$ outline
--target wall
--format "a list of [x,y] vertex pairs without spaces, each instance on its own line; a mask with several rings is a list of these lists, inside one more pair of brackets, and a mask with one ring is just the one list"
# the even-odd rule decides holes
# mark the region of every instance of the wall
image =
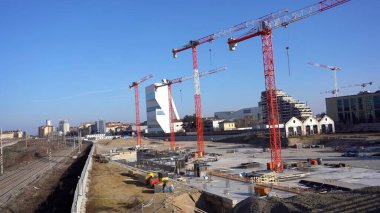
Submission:
[[71,212],[74,213],[85,212],[86,202],[87,199],[86,194],[88,191],[89,173],[92,169],[93,159],[93,154],[95,147],[94,145],[93,145],[89,154],[85,165],[82,172],[75,191]]

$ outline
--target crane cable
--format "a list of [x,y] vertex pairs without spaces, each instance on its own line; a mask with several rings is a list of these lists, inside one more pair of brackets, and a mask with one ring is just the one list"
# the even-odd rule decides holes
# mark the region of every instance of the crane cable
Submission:
[[209,55],[210,65],[212,68],[212,50],[213,49],[209,48]]
[[289,46],[287,46],[286,49],[287,56],[288,68],[289,78],[290,76],[290,70],[291,72],[290,67],[290,63],[289,50]]
[[[287,45],[285,49],[286,49],[287,58],[288,68],[288,74],[290,78],[291,69],[290,68],[290,59],[289,52],[290,46],[289,48],[290,44],[289,46],[290,40],[290,34],[289,30],[286,30],[287,37],[286,35],[286,37],[287,41],[286,41],[288,45]],[[287,26],[286,29],[288,28]]]
[[209,55],[210,69],[211,69],[213,63],[212,62],[212,44],[214,43],[210,42],[209,45]]

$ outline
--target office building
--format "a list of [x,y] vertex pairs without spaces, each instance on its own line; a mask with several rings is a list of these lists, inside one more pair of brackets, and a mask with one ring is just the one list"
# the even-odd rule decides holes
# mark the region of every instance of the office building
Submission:
[[375,92],[361,92],[355,95],[342,96],[326,98],[326,114],[332,118],[337,124],[340,128],[351,126],[355,126],[361,124],[371,124],[380,123],[380,90]]
[[106,132],[106,124],[104,120],[98,120],[97,123],[97,132],[100,134],[105,134]]
[[70,133],[70,126],[68,121],[66,120],[60,120],[59,122],[58,131],[62,132],[62,134],[66,135],[69,131]]
[[236,111],[226,111],[216,112],[214,113],[214,117],[220,119],[232,120],[239,119],[244,119],[248,116],[252,116],[258,120],[260,120],[262,116],[261,115],[262,111],[261,107],[250,107],[248,108],[243,108]]
[[[145,88],[146,100],[147,123],[148,133],[170,133],[169,105],[168,88],[167,86],[156,87],[162,84],[156,83],[151,85],[150,85]],[[174,120],[179,120],[179,116],[175,105],[173,99],[170,100],[172,104],[174,113]],[[181,131],[178,128],[177,131]]]
[[52,126],[48,126],[44,125],[46,126],[41,126],[38,128],[38,132],[39,138],[45,138],[49,136],[53,133],[54,129],[54,127]]

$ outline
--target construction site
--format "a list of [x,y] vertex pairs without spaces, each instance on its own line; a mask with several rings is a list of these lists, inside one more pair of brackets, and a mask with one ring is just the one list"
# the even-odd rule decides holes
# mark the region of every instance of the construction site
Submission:
[[[194,73],[192,76],[180,77],[172,80],[164,79],[147,90],[147,113],[151,112],[155,115],[169,114],[167,126],[170,134],[163,138],[143,138],[140,125],[140,108],[139,85],[153,77],[149,75],[131,83],[129,87],[135,91],[136,126],[136,134],[134,139],[103,140],[95,142],[92,158],[94,162],[88,178],[89,185],[84,201],[77,209],[93,212],[263,212],[378,212],[380,208],[379,202],[380,182],[379,164],[380,158],[380,137],[378,133],[353,134],[345,133],[336,135],[333,125],[312,126],[313,131],[325,134],[304,137],[286,138],[281,134],[273,54],[272,31],[320,13],[348,2],[348,0],[326,0],[292,12],[286,10],[272,13],[258,19],[246,21],[229,28],[189,42],[181,47],[172,49],[173,57],[177,58],[182,51],[191,50]],[[267,123],[264,135],[250,132],[211,141],[204,140],[204,136],[200,86],[200,77],[218,72],[226,69],[226,66],[205,72],[198,72],[198,57],[197,48],[201,45],[228,36],[229,50],[235,51],[238,43],[256,37],[261,37],[263,58],[266,102],[264,109]],[[172,98],[172,85],[193,78],[195,91],[194,95],[196,128],[196,141],[178,141],[174,124],[178,117]],[[149,106],[152,94],[148,93],[162,88],[167,88],[167,100],[161,103],[161,108],[154,105]],[[341,68],[314,63],[308,63],[313,66],[329,69],[334,73],[334,90],[328,92],[338,97],[338,91],[335,72]],[[244,34],[235,38],[232,34],[245,30]],[[159,123],[147,123],[153,127]],[[311,129],[310,125],[307,130],[310,135]]]
[[[53,138],[54,126],[46,125],[49,130],[45,137],[36,137],[32,139],[8,140],[6,151],[3,158],[3,133],[1,129],[1,141],[0,212],[179,212],[190,213],[307,212],[380,212],[380,90],[374,92],[362,91],[356,95],[339,96],[340,89],[358,87],[362,89],[373,84],[373,81],[338,87],[337,74],[343,68],[311,62],[309,65],[331,71],[333,75],[333,90],[322,92],[333,96],[326,99],[326,112],[313,114],[307,104],[295,99],[278,88],[276,78],[273,40],[275,31],[296,23],[301,25],[318,15],[323,16],[326,10],[334,17],[334,9],[347,6],[350,0],[323,0],[308,6],[291,11],[287,9],[276,11],[254,19],[245,21],[196,39],[187,40],[183,45],[169,50],[175,60],[186,51],[190,52],[193,74],[170,79],[165,76],[158,82],[145,87],[146,122],[141,122],[140,92],[143,85],[153,78],[153,74],[141,74],[141,79],[130,82],[129,89],[133,91],[134,103],[129,105],[127,110],[119,110],[117,116],[125,116],[125,111],[133,116],[134,123],[126,123],[125,128],[114,127],[111,134],[104,120],[89,125],[86,133],[82,133],[80,127],[74,128],[77,134],[67,138],[66,132]],[[205,123],[206,119],[202,112],[201,84],[199,78],[227,70],[228,60],[223,60],[223,65],[204,72],[199,72],[198,59],[203,56],[201,46],[223,40],[225,46],[239,54],[237,46],[250,39],[258,39],[264,74],[262,79],[264,87],[258,107],[261,118],[237,129],[231,118],[217,121],[218,115],[209,119],[209,128],[214,129],[214,120],[218,130],[206,131]],[[192,131],[184,130],[185,123],[181,120],[173,99],[173,86],[188,80],[193,80],[193,96],[186,99],[194,100]],[[99,102],[89,102],[86,116],[90,115],[91,108],[98,104],[111,112],[110,102],[117,100],[110,101],[103,96]],[[44,102],[67,100],[97,93],[89,92]],[[289,46],[286,46],[287,66],[290,74]],[[117,93],[115,89],[103,90],[98,93]],[[230,93],[244,99],[237,92]],[[249,108],[242,108],[242,114]],[[285,90],[289,85],[282,84]],[[257,90],[251,94],[260,94]],[[211,67],[211,51],[209,47]]]
[[[298,143],[289,146],[287,141],[283,150],[284,170],[278,173],[274,172],[268,162],[269,150],[256,142],[258,138],[231,138],[229,142],[215,142],[205,141],[206,154],[201,158],[197,157],[197,147],[193,141],[177,141],[177,150],[169,150],[170,142],[143,139],[141,147],[137,152],[133,145],[134,139],[123,139],[100,141],[95,144],[95,153],[93,169],[90,173],[90,180],[86,209],[90,212],[117,211],[138,212],[142,211],[151,212],[170,212],[174,211],[185,212],[287,212],[324,211],[365,212],[375,212],[379,210],[380,174],[379,175],[380,150],[372,148],[380,146],[380,134],[366,135],[338,135],[316,138],[320,143],[305,139],[303,143]],[[353,149],[361,150],[358,156],[345,157],[346,153]]]

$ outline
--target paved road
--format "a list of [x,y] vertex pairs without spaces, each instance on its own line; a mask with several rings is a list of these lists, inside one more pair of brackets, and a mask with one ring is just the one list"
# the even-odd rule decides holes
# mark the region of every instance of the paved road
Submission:
[[0,210],[1,212],[1,207],[5,207],[7,203],[11,198],[16,196],[21,192],[23,188],[30,186],[52,167],[57,168],[60,162],[64,161],[66,159],[73,153],[72,147],[59,151],[52,154],[52,160],[53,161],[49,162],[48,157],[33,161],[29,164],[23,165],[16,169],[7,171],[4,172],[4,175],[0,176]]

